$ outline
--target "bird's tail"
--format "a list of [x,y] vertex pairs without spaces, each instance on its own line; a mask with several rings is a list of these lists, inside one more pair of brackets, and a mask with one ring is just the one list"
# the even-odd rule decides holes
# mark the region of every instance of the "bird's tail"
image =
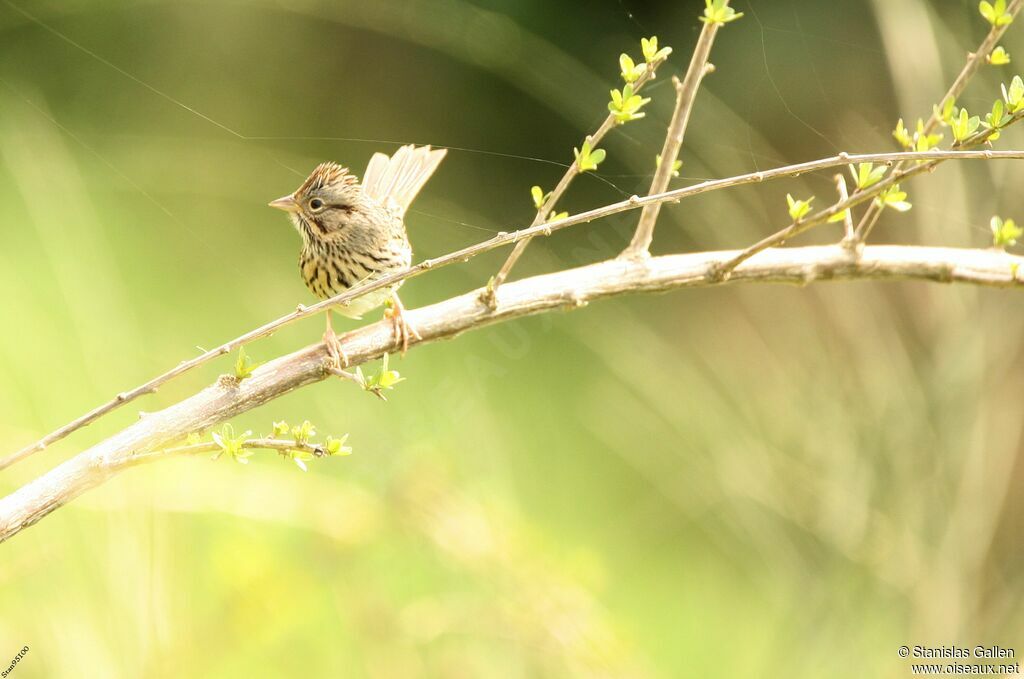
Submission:
[[363,190],[370,197],[384,203],[391,201],[398,205],[403,215],[426,182],[434,172],[446,154],[446,149],[432,150],[430,146],[416,147],[412,145],[402,146],[391,158],[382,153],[375,153],[369,163],[363,179]]

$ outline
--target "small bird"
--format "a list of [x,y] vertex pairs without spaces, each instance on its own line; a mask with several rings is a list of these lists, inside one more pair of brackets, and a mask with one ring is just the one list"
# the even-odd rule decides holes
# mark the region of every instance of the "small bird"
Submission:
[[[333,162],[320,163],[295,192],[270,202],[269,206],[288,212],[303,241],[299,262],[300,272],[308,288],[320,299],[327,299],[360,284],[407,267],[411,264],[412,252],[404,221],[404,215],[415,197],[446,155],[446,150],[405,145],[391,157],[375,152],[368,165],[362,183],[348,169]],[[365,313],[389,302],[397,340],[405,352],[411,336],[420,338],[403,317],[404,308],[397,294],[398,284],[370,292],[338,307],[338,313],[357,320]],[[324,340],[333,361],[346,366],[348,362],[333,331],[329,309]]]

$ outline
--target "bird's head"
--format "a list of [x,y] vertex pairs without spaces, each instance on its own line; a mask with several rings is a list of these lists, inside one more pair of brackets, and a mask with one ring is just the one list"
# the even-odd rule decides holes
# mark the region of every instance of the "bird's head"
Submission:
[[358,180],[348,169],[332,162],[325,162],[316,167],[302,185],[291,194],[270,202],[269,206],[289,212],[296,227],[305,238],[322,239],[341,232],[350,224],[352,215],[359,210],[363,196]]

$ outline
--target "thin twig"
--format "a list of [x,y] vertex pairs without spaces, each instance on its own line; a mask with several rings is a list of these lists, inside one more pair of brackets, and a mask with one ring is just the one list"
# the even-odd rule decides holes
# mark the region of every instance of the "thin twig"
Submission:
[[369,387],[366,381],[358,374],[332,367],[326,369],[329,374],[355,383],[363,389],[373,394],[383,401],[388,400],[379,387]]
[[[125,468],[153,458],[144,455],[225,420],[262,405],[297,388],[325,379],[326,346],[319,343],[266,363],[242,381],[222,380],[181,402],[147,416],[108,439],[75,456],[0,500],[0,541],[6,540],[87,490],[102,483]],[[664,291],[684,287],[699,287],[720,284],[719,267],[737,254],[733,251],[672,255],[639,260],[618,259],[505,284],[502,290],[502,304],[494,310],[481,303],[478,290],[406,313],[420,335],[410,346],[444,339],[498,322],[557,309],[574,309],[599,299],[630,293]],[[850,258],[845,248],[834,245],[772,250],[734,270],[731,281],[804,284],[827,280],[856,280],[913,279],[946,283],[959,282],[985,286],[1024,288],[1024,258],[996,250],[891,246],[867,246],[859,259]],[[352,365],[358,365],[399,349],[391,321],[384,320],[345,334],[338,339]]]
[[[844,233],[843,245],[848,248],[855,248],[857,243],[854,241],[855,231],[852,218],[852,213],[849,209],[843,213]],[[849,199],[848,188],[843,174],[839,173],[834,176],[834,180],[839,198],[840,203]]]
[[[537,226],[545,223],[575,177],[580,174],[578,162],[574,161],[568,168],[554,189],[538,210],[530,226]],[[532,235],[518,242],[489,285],[484,291],[482,299],[488,304],[493,306],[497,289],[506,279],[532,239]],[[618,123],[615,114],[611,112],[594,133],[587,137],[593,149]],[[656,77],[657,68],[667,60],[664,56],[649,63],[643,73],[633,85],[634,92],[638,93],[645,84]]]
[[[135,455],[125,461],[124,466],[133,466],[171,457],[193,455],[223,451],[222,447],[217,442],[210,441],[161,449]],[[310,453],[315,457],[326,457],[330,455],[323,445],[299,441],[267,438],[254,438],[245,440],[239,445],[243,449],[257,449],[272,450],[282,453],[297,450]]]
[[334,306],[344,304],[359,296],[442,267],[461,262],[503,246],[652,204],[674,202],[713,191],[804,174],[860,162],[892,162],[921,160],[1024,159],[1024,151],[943,151],[938,149],[925,152],[898,152],[871,154],[840,154],[831,157],[705,182],[642,198],[637,196],[560,220],[512,232],[503,232],[490,239],[436,258],[424,260],[414,266],[352,288],[344,293],[310,306],[299,306],[295,311],[265,324],[186,361],[141,385],[119,394],[114,398],[48,434],[38,441],[0,460],[1,470],[49,446],[122,406],[144,395],[153,393],[172,379],[256,340],[269,336],[288,324],[307,318]]
[[867,208],[856,226],[854,236],[854,242],[865,242],[882,214],[882,208],[872,203]]
[[[714,70],[709,61],[711,49],[721,24],[714,21],[704,23],[685,76],[682,82],[675,80],[677,95],[676,104],[661,153],[661,161],[657,168],[648,195],[657,195],[666,192],[674,170],[674,165],[682,147],[686,130],[700,84],[705,76]],[[621,256],[632,258],[648,256],[654,229],[661,207],[660,202],[644,206],[631,242]],[[728,7],[728,0],[723,4]]]

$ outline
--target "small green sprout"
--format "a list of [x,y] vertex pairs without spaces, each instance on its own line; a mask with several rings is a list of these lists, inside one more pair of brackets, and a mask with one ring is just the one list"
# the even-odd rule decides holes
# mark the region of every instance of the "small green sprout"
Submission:
[[651,64],[666,59],[672,52],[672,48],[667,46],[659,49],[657,36],[652,36],[649,38],[641,38],[641,44],[642,52],[647,64]]
[[569,214],[567,211],[563,211],[556,214],[551,214],[546,221],[546,223],[551,223],[559,221],[568,218]]
[[955,102],[955,97],[948,97],[943,102],[941,106],[933,106],[933,112],[934,116],[942,125],[947,126],[951,124],[956,111]]
[[573,149],[577,165],[581,172],[596,170],[600,164],[606,158],[606,152],[602,149],[592,149],[590,137],[587,137],[584,141],[581,149]]
[[906,149],[921,152],[927,151],[935,147],[940,143],[944,136],[942,133],[926,133],[924,121],[919,118],[917,122],[916,131],[912,134],[904,125],[903,119],[900,118],[897,125],[892,134],[899,144]]
[[[683,164],[682,160],[677,159],[673,162],[671,174],[672,177],[680,177],[680,170]],[[662,160],[661,154],[656,154],[656,169],[660,168]]]
[[622,53],[619,59],[621,75],[625,83],[629,84],[634,83],[645,73],[648,67],[646,63],[636,64],[629,55]]
[[997,99],[993,104],[991,112],[986,114],[984,126],[992,132],[988,135],[988,140],[993,141],[999,138],[1000,134],[999,129],[1009,122],[1011,116],[1005,115],[1004,103],[1001,99]]
[[548,200],[552,194],[552,192],[544,193],[541,187],[535,185],[531,189],[531,194],[535,208],[539,211]]
[[1004,220],[998,216],[993,216],[990,221],[990,225],[993,236],[993,244],[995,247],[1002,248],[1015,245],[1018,239],[1024,236],[1024,230],[1016,225],[1013,219],[1008,219]]
[[339,438],[335,438],[331,436],[327,436],[325,442],[325,450],[329,456],[346,456],[352,454],[352,448],[344,445],[348,437],[348,433]]
[[883,165],[875,167],[873,163],[868,162],[860,163],[855,169],[853,165],[848,166],[858,189],[863,190],[879,182],[885,175],[887,171],[887,166]]
[[[316,457],[343,455],[351,455],[352,449],[344,445],[347,439],[347,434],[338,439],[327,435],[323,444],[312,443],[311,439],[316,435],[316,427],[307,419],[301,425],[293,426],[282,420],[272,423],[272,437],[275,441],[261,442],[262,436],[251,440],[252,432],[247,430],[236,437],[233,427],[230,423],[225,423],[220,431],[211,433],[212,440],[218,449],[212,459],[217,459],[225,454],[237,462],[247,464],[251,456],[261,447],[277,451],[282,457],[292,460],[303,471],[307,470],[305,462]],[[187,441],[188,445],[204,445],[200,433],[193,433],[188,436]]]
[[381,371],[379,374],[366,377],[358,366],[356,369],[356,375],[362,384],[365,390],[374,392],[380,395],[381,391],[386,389],[390,390],[398,383],[405,380],[397,371],[390,370],[388,366],[389,362],[389,356],[386,352],[382,359]]
[[646,113],[639,111],[643,106],[650,102],[650,98],[644,98],[634,92],[632,84],[625,84],[621,91],[617,89],[610,90],[611,100],[608,105],[608,110],[614,114],[617,124],[621,124],[643,118]]
[[308,420],[304,420],[302,424],[294,426],[291,429],[292,438],[298,443],[307,444],[311,437],[315,436],[316,432],[315,426]]
[[262,363],[252,361],[246,352],[244,347],[240,347],[238,357],[235,363],[235,377],[239,380],[243,380],[251,376],[255,369],[262,365]]
[[712,23],[722,25],[736,20],[742,17],[744,13],[738,13],[732,8],[727,6],[727,0],[705,0],[706,6],[703,14],[700,18],[701,22],[708,24]]
[[1009,53],[1001,46],[997,46],[987,57],[987,62],[992,65],[997,66],[1011,64],[1011,58]]
[[902,147],[906,149],[914,148],[914,139],[907,129],[905,128],[903,119],[900,118],[893,132],[893,136]]
[[1007,4],[1005,0],[995,0],[991,3],[986,0],[982,0],[979,4],[979,10],[982,16],[994,27],[999,27],[1009,25],[1013,20],[1013,15],[1006,11]]
[[1005,84],[1001,85],[1002,92],[1008,114],[1015,114],[1024,108],[1024,82],[1018,74],[1012,80],[1008,90]]
[[[346,456],[352,454],[352,449],[344,444],[348,437],[347,434],[338,439],[330,436],[326,437],[325,444],[316,450],[312,450],[308,448],[298,449],[290,449],[281,452],[282,456],[293,461],[300,470],[304,471],[308,471],[306,462],[316,457],[325,455],[330,456]],[[322,449],[322,453],[317,451]]]
[[851,214],[849,207],[833,215],[827,219],[827,223],[832,223],[841,222],[846,219],[847,215]]
[[924,121],[919,118],[917,122],[917,128],[914,135],[915,145],[915,150],[921,152],[927,151],[937,146],[942,140],[944,135],[940,133],[926,133]]
[[793,199],[792,195],[787,193],[786,197],[788,205],[788,211],[791,218],[795,221],[799,221],[810,211],[814,196],[804,200]]
[[314,458],[314,453],[308,450],[293,449],[289,449],[281,454],[288,459],[292,460],[298,468],[304,472],[309,471],[305,463],[305,462]]
[[254,454],[253,450],[245,448],[243,445],[247,439],[251,436],[252,432],[248,430],[236,437],[234,433],[233,426],[229,423],[225,423],[220,432],[213,432],[211,436],[220,449],[213,457],[213,459],[218,459],[221,455],[226,454],[237,462],[244,464],[248,464],[248,458]]
[[977,116],[970,116],[966,108],[959,110],[959,115],[954,117],[950,125],[953,136],[957,143],[962,143],[972,136],[980,126],[980,118]]
[[890,207],[900,212],[906,212],[912,208],[912,204],[906,201],[907,193],[900,190],[899,184],[893,184],[882,191],[874,200],[875,205],[880,208]]
[[273,423],[272,428],[272,436],[275,438],[280,438],[289,434],[291,427],[287,422],[282,420]]
[[202,435],[198,432],[193,432],[188,434],[186,438],[186,444],[190,446],[198,444],[202,442]]

